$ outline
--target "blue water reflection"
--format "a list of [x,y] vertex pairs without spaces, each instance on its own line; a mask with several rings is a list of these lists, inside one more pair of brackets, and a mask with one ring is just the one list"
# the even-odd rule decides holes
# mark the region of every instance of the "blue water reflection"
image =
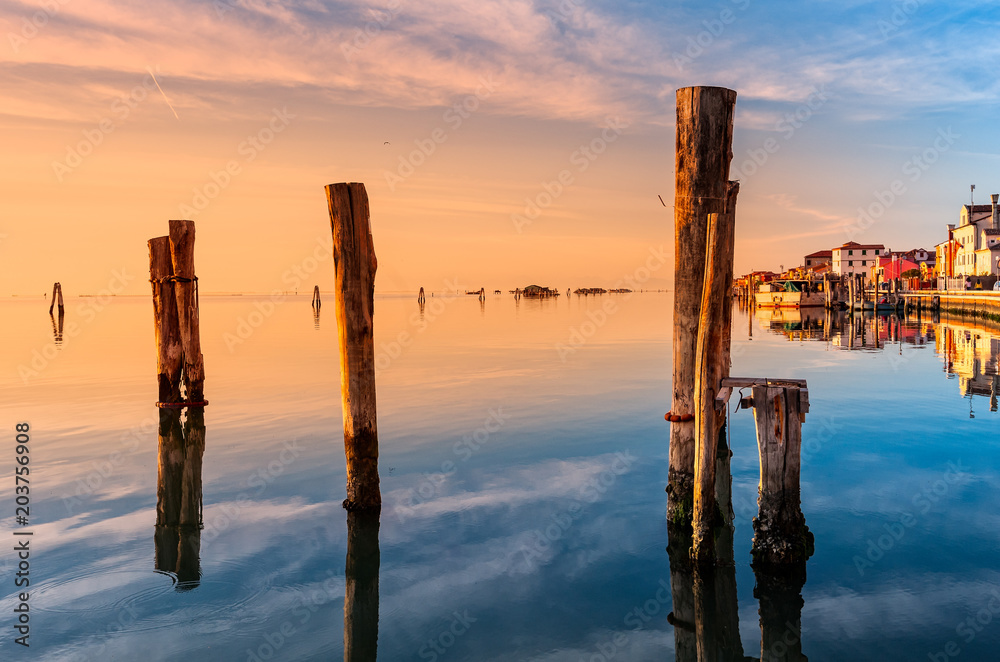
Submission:
[[[421,314],[414,296],[377,297],[378,398],[383,508],[378,530],[378,658],[384,660],[661,660],[675,657],[675,630],[663,587],[672,583],[665,514],[669,394],[671,301],[668,294],[615,295],[618,310],[599,321],[600,296],[516,302],[508,295],[443,299],[438,292]],[[149,301],[121,297],[91,321],[75,319],[72,300],[58,348],[41,300],[2,303],[11,338],[1,347],[0,407],[7,425],[27,419],[33,428],[32,660],[323,660],[344,658],[348,537],[335,324],[331,309],[316,319],[304,295],[277,304],[268,316],[250,317],[264,299],[203,297],[202,332],[207,374],[198,583],[179,587],[178,571],[167,572],[156,545],[158,453],[155,366]],[[959,320],[861,320],[771,320],[737,311],[734,320],[733,375],[805,378],[809,382],[811,410],[803,427],[802,509],[817,541],[802,594],[802,652],[811,659],[927,659],[954,642],[964,659],[990,659],[1000,640],[1000,628],[989,608],[1000,583],[996,551],[1000,527],[991,507],[998,495],[997,413],[990,410],[1000,331]],[[752,414],[731,413],[736,605],[743,652],[759,658],[761,631],[749,554],[759,475]],[[14,604],[13,556],[5,553],[0,611],[10,614]],[[13,503],[13,484],[0,484],[0,503]],[[0,638],[4,658],[15,654],[12,635]]]

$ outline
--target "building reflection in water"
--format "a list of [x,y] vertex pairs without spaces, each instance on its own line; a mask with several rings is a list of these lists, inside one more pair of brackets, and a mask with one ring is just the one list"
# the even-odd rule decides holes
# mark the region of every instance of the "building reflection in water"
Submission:
[[182,425],[181,409],[159,409],[157,500],[155,529],[154,533],[156,570],[174,575],[178,579],[177,590],[189,590],[197,587],[200,581],[200,543],[202,523],[202,463],[205,447],[204,411],[200,408],[189,408]]

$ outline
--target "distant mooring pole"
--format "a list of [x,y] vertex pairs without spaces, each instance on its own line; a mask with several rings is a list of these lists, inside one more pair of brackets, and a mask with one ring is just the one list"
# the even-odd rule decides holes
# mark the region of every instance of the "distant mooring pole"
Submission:
[[377,265],[370,226],[368,197],[363,183],[339,183],[326,186],[332,228],[336,286],[336,314],[338,325],[347,481],[347,497],[342,505],[349,510],[379,509],[382,504],[379,488],[374,346],[373,341],[373,311],[374,281]]
[[422,303],[421,304],[425,302],[425,295],[424,288],[422,287],[421,286],[418,295],[418,303]]
[[312,307],[317,310],[321,308],[321,302],[319,286],[315,284],[311,304]]
[[57,304],[60,314],[64,313],[64,304],[61,283],[55,281],[53,288],[53,293],[52,300],[50,303],[49,314],[52,315],[53,309]]
[[[694,510],[697,416],[699,410],[695,383],[698,372],[698,342],[704,286],[709,214],[715,214],[731,223],[734,211],[727,209],[727,200],[735,201],[735,191],[728,180],[731,157],[736,91],[719,87],[690,87],[677,90],[675,186],[675,271],[673,324],[673,376],[668,486],[668,520],[675,525],[689,525]],[[710,381],[717,375],[728,374],[728,350],[724,361],[721,353],[708,354],[702,374]],[[716,263],[721,272],[714,274],[728,292],[732,268],[730,248],[729,266]],[[718,433],[716,416],[705,416],[704,438],[715,439]],[[706,339],[707,346],[720,349],[722,343],[728,344],[728,337]],[[730,274],[729,280],[724,279],[725,272]]]

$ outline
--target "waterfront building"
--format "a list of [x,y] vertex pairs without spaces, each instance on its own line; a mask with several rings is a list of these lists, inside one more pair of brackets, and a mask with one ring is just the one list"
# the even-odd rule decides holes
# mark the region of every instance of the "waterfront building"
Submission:
[[846,275],[858,273],[863,274],[866,278],[870,276],[872,266],[876,265],[878,260],[886,251],[884,244],[861,244],[852,240],[832,250],[832,272],[841,275]]

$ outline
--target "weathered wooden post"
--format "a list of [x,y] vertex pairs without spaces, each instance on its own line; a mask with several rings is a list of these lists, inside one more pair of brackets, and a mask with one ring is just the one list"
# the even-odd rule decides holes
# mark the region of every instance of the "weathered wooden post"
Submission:
[[177,403],[181,402],[180,389],[180,382],[183,365],[183,354],[177,316],[177,309],[170,252],[169,237],[163,236],[148,241],[154,316],[154,326],[157,351],[158,395],[159,403]]
[[200,344],[200,327],[198,291],[194,265],[195,225],[192,220],[169,220],[170,249],[181,345],[184,359],[184,375],[187,402],[200,403],[204,401],[204,381],[205,377],[203,357]]
[[803,389],[793,386],[779,386],[760,384],[753,387],[753,401],[760,459],[759,512],[753,523],[755,534],[752,549],[753,564],[765,567],[804,563],[813,552],[813,535],[809,530],[801,510],[800,494],[801,442],[801,424],[805,417],[805,409],[802,405]]
[[344,606],[344,662],[375,662],[377,651],[379,612],[379,571],[380,567],[379,528],[379,512],[347,512],[348,537],[345,574],[346,580]]
[[694,478],[692,556],[701,563],[714,560],[714,536],[715,514],[719,508],[716,497],[716,460],[720,434],[724,421],[724,413],[716,410],[715,399],[722,378],[728,377],[731,340],[731,296],[728,284],[731,280],[734,240],[735,200],[740,185],[731,181],[727,195],[733,204],[722,214],[710,214],[708,220],[705,267],[696,350],[695,384],[694,388],[695,402],[696,452]]
[[[728,176],[730,164],[736,91],[719,87],[690,87],[677,90],[675,185],[675,268],[673,328],[673,378],[671,412],[686,419],[696,410],[695,395],[696,355],[705,266],[708,214],[725,214],[729,187]],[[673,524],[686,525],[692,517],[696,445],[696,426],[692,419],[671,424],[668,483],[668,518]]]
[[336,312],[340,350],[341,384],[347,476],[347,496],[343,506],[349,510],[376,509],[382,505],[379,487],[374,347],[373,342],[373,313],[374,281],[377,265],[370,227],[368,197],[363,183],[339,183],[326,186],[332,229],[336,284]]
[[418,303],[424,303],[425,301],[425,295],[424,288],[422,287],[421,286],[418,295]]
[[319,286],[315,284],[312,298],[311,305],[313,308],[318,310],[321,306],[321,302]]

